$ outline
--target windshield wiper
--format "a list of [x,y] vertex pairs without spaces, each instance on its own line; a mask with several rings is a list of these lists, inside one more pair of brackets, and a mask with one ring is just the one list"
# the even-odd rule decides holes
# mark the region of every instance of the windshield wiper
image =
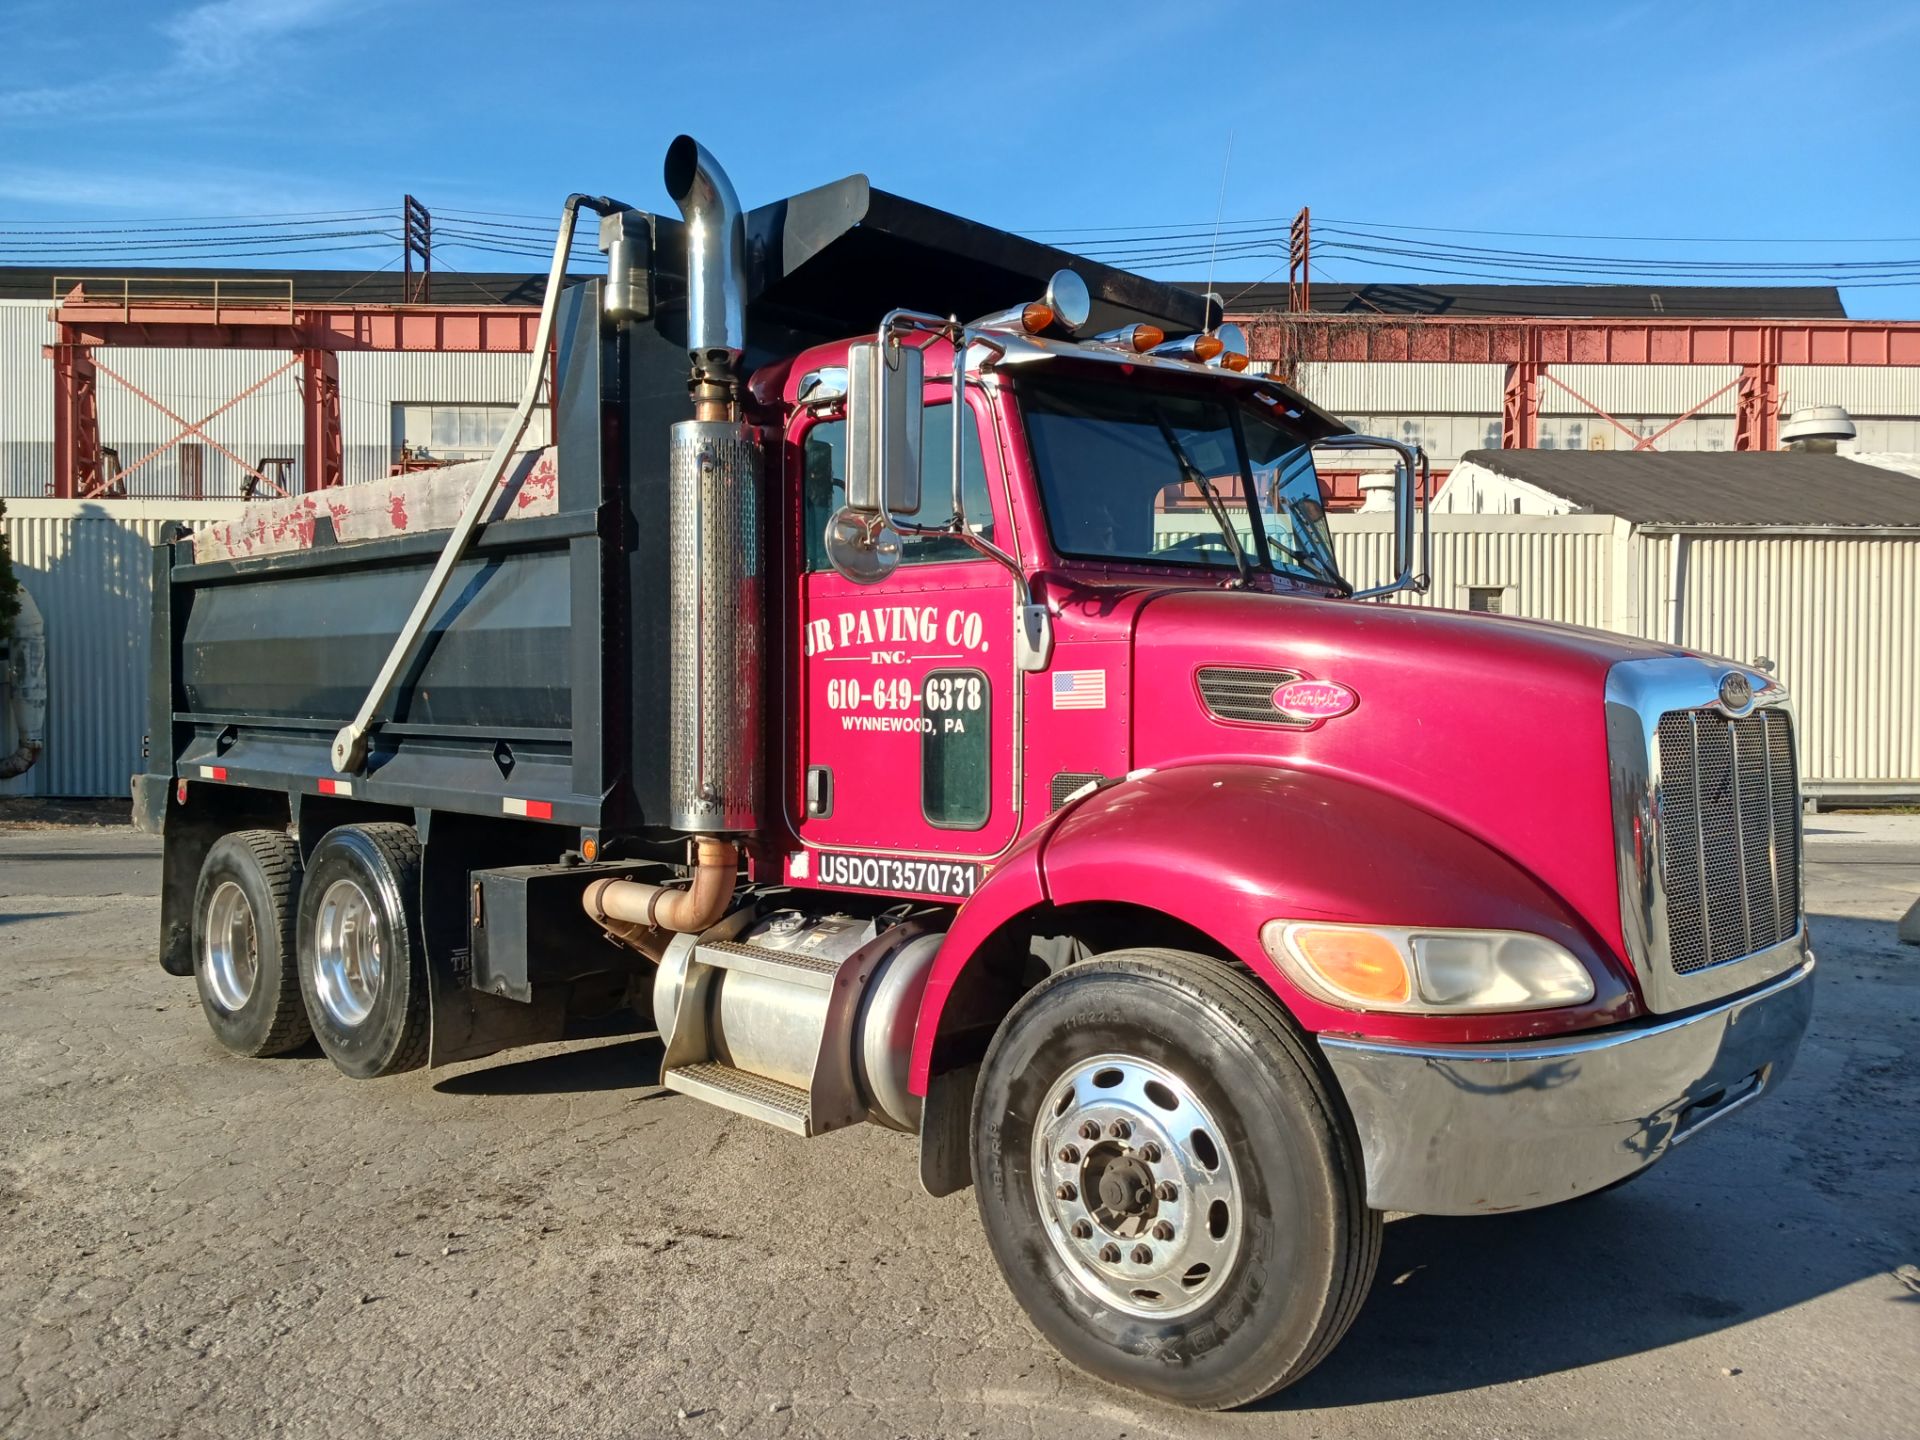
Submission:
[[[1332,586],[1343,595],[1351,595],[1352,587],[1322,555],[1309,544],[1304,550],[1290,545],[1283,546],[1288,556],[1314,577]],[[1311,535],[1312,526],[1303,513],[1301,500],[1279,495],[1296,535]]]
[[1155,406],[1154,417],[1186,480],[1200,490],[1235,562],[1238,586],[1246,589],[1250,580],[1250,569],[1236,531],[1215,488],[1187,453],[1161,410]]

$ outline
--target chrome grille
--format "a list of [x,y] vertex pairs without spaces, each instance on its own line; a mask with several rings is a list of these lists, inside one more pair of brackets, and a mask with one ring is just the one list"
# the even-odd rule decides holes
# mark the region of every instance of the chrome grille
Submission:
[[1800,905],[1796,770],[1791,719],[1784,710],[1765,709],[1736,719],[1714,710],[1677,710],[1663,715],[1656,730],[1660,777],[1659,823],[1662,882],[1666,898],[1668,958],[1674,974],[1684,975],[1737,959],[1789,939],[1798,929]]
[[1209,711],[1219,719],[1266,724],[1290,728],[1301,728],[1314,722],[1289,717],[1276,710],[1272,700],[1273,693],[1281,685],[1300,678],[1299,672],[1283,669],[1262,669],[1212,666],[1199,668],[1197,678],[1202,698]]

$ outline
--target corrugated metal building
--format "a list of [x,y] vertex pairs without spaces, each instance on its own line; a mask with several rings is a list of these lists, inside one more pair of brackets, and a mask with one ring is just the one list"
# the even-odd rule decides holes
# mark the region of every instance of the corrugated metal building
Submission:
[[[1905,799],[1920,795],[1920,509],[1920,477],[1824,453],[1590,454],[1489,450],[1469,453],[1435,500],[1435,603],[1594,624],[1754,664],[1778,674],[1797,698],[1804,772],[1814,793],[1831,798]],[[1594,595],[1569,595],[1560,571],[1581,564],[1577,528],[1614,526],[1608,565],[1585,568]],[[1542,528],[1559,558],[1544,568],[1530,558]],[[1382,557],[1353,555],[1378,574]],[[1350,545],[1353,525],[1372,516],[1342,520]]]
[[[344,467],[348,484],[384,476],[404,445],[448,459],[467,459],[487,451],[523,388],[528,357],[513,354],[345,352],[339,356]],[[125,469],[183,429],[130,386],[194,422],[286,366],[291,356],[279,351],[146,349],[98,348],[100,439]],[[42,349],[55,340],[47,300],[0,299],[0,497],[44,497],[52,493],[54,421],[52,368]],[[251,465],[277,455],[301,465],[301,395],[297,372],[287,369],[204,425],[207,434]],[[132,498],[193,494],[192,468],[199,468],[198,494],[210,498],[238,497],[243,471],[212,446],[189,438],[128,475],[125,488]],[[545,444],[544,413],[535,422],[532,441]]]
[[[128,794],[129,778],[139,767],[146,719],[152,547],[169,525],[238,515],[238,502],[9,500],[4,524],[17,578],[32,594],[46,624],[49,701],[45,753],[25,775],[0,783],[0,795],[116,796]],[[16,743],[0,706],[0,742],[9,752]]]

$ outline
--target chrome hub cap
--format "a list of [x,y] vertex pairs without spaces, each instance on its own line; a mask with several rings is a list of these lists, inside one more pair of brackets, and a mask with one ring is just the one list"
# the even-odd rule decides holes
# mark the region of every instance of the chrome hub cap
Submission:
[[1243,1224],[1241,1186],[1217,1124],[1181,1079],[1161,1066],[1126,1056],[1106,1055],[1079,1063],[1052,1086],[1034,1133],[1031,1167],[1038,1207],[1050,1240],[1077,1282],[1099,1303],[1142,1317],[1167,1318],[1182,1315],[1205,1303],[1227,1276],[1240,1247]]
[[369,1015],[380,989],[384,960],[378,913],[370,898],[355,880],[336,880],[324,893],[319,906],[315,936],[315,987],[321,1007],[333,1021],[345,1028],[357,1027]]
[[224,880],[211,895],[205,918],[203,946],[203,968],[214,999],[225,1010],[238,1013],[251,997],[258,973],[258,947],[256,927],[251,906],[238,884]]

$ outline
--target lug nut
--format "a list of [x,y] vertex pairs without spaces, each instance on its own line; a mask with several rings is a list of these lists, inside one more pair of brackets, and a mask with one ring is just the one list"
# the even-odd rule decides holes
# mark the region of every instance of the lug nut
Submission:
[[1067,1144],[1058,1151],[1058,1159],[1064,1164],[1077,1164],[1080,1158],[1080,1153],[1077,1147]]
[[1117,1245],[1110,1242],[1103,1246],[1099,1252],[1099,1258],[1103,1263],[1114,1264],[1119,1262],[1121,1258],[1121,1252]]
[[1139,1244],[1134,1247],[1131,1253],[1131,1259],[1136,1264],[1142,1265],[1151,1264],[1153,1253],[1150,1247],[1144,1244]]
[[1090,1238],[1092,1234],[1092,1226],[1086,1219],[1077,1219],[1070,1225],[1070,1233],[1074,1238],[1084,1240]]
[[1152,1233],[1154,1238],[1162,1242],[1171,1242],[1175,1237],[1175,1230],[1171,1223],[1165,1220],[1160,1220],[1153,1226]]
[[1097,1140],[1101,1132],[1099,1124],[1091,1119],[1081,1123],[1078,1132],[1083,1139],[1090,1140]]
[[1129,1122],[1123,1119],[1112,1121],[1108,1131],[1112,1138],[1120,1140],[1125,1140],[1132,1134],[1132,1128]]
[[1160,1146],[1153,1142],[1148,1142],[1140,1148],[1140,1158],[1146,1163],[1151,1164],[1158,1163],[1162,1158],[1163,1153]]
[[1158,1199],[1165,1202],[1172,1202],[1178,1200],[1178,1188],[1172,1181],[1163,1181],[1158,1184],[1155,1192]]
[[1056,1191],[1057,1198],[1063,1201],[1071,1201],[1077,1198],[1077,1187],[1070,1182],[1060,1184]]

